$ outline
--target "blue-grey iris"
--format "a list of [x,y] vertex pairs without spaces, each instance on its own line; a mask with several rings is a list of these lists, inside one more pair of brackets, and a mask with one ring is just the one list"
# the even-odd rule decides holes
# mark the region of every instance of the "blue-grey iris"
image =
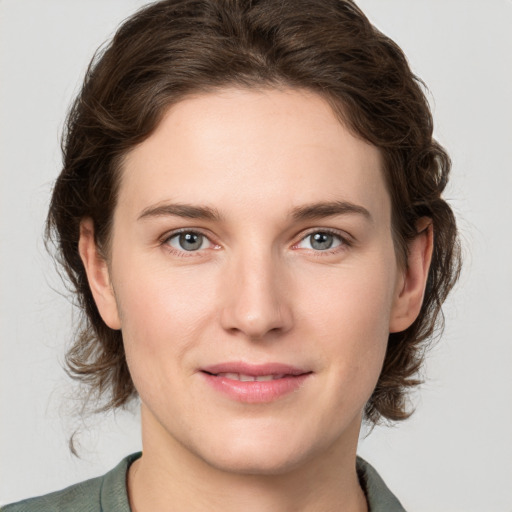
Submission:
[[310,241],[312,249],[321,250],[325,250],[330,248],[333,244],[334,240],[334,236],[328,233],[318,232],[310,235]]
[[182,249],[186,251],[193,251],[201,248],[203,241],[203,235],[196,233],[188,232],[186,233],[181,233],[179,236],[179,244]]

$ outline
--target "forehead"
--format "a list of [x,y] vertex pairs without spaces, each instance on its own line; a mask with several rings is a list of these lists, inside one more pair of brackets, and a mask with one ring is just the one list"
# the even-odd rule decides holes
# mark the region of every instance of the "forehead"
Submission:
[[389,209],[389,201],[382,174],[381,156],[378,149],[352,134],[342,123],[325,100],[318,95],[309,91],[289,89],[246,90],[234,88],[188,97],[170,108],[152,135],[128,154],[124,162],[119,196],[129,199],[134,208],[140,210],[160,201],[212,204],[216,207],[244,207],[249,212],[253,207],[291,208],[315,201],[346,200],[383,212]]

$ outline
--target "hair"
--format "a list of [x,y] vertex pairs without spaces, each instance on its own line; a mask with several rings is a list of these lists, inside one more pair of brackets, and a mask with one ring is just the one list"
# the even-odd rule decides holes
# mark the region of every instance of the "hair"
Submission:
[[417,320],[405,331],[390,334],[384,364],[376,387],[365,408],[365,418],[375,425],[380,419],[401,420],[410,416],[407,391],[420,383],[418,374],[428,342],[443,324],[441,306],[460,273],[460,252],[454,213],[441,196],[448,179],[451,162],[446,152],[433,138],[433,121],[422,82],[413,74],[400,47],[375,28],[351,0],[166,0],[144,7],[121,25],[110,44],[94,57],[86,73],[83,87],[70,110],[62,143],[63,168],[54,188],[47,220],[47,239],[55,242],[59,261],[67,273],[82,313],[79,329],[66,357],[67,373],[84,383],[102,405],[100,411],[124,405],[137,395],[126,363],[121,330],[111,330],[101,318],[92,295],[78,250],[81,219],[92,218],[97,245],[108,258],[110,235],[124,155],[152,134],[167,109],[187,96],[233,86],[251,88],[297,88],[314,92],[327,100],[339,118],[353,133],[379,148],[392,205],[392,231],[398,263],[406,265],[408,244],[418,233],[416,228],[419,218],[430,217],[434,235],[434,249],[423,303]]

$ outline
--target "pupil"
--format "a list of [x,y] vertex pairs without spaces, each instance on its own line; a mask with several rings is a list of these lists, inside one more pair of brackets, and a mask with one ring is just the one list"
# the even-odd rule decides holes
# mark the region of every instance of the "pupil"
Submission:
[[333,236],[327,233],[315,233],[312,237],[311,245],[314,249],[323,250],[329,249],[333,243]]
[[185,250],[190,251],[195,250],[200,248],[202,244],[202,235],[195,233],[182,233],[179,238],[180,246]]

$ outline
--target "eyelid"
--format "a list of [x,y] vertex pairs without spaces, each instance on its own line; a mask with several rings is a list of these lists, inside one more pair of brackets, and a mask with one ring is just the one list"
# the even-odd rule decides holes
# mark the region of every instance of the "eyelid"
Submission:
[[[203,251],[211,249],[217,249],[221,246],[212,240],[212,236],[200,228],[190,228],[186,227],[172,230],[166,233],[159,238],[159,243],[172,253],[177,254],[184,256],[194,256],[200,255]],[[191,233],[198,234],[204,237],[208,240],[210,247],[193,251],[180,250],[170,245],[169,240],[183,233]]]
[[[317,233],[324,233],[332,235],[336,237],[341,241],[341,245],[332,249],[320,250],[311,249],[310,251],[321,254],[336,252],[352,246],[355,242],[352,236],[346,232],[334,228],[320,227],[311,228],[300,234],[298,239],[292,245],[292,249],[299,249],[297,245],[310,235]],[[205,237],[211,245],[208,249],[219,249],[221,245],[214,241],[212,235],[208,232],[201,228],[190,227],[185,227],[172,230],[166,233],[159,238],[160,245],[165,246],[169,251],[189,256],[198,255],[206,249],[202,249],[195,251],[187,251],[174,248],[167,242],[172,238],[182,233],[196,233]]]
[[212,236],[210,232],[202,228],[192,227],[181,227],[183,228],[178,228],[170,230],[166,232],[159,237],[159,241],[163,243],[174,236],[184,233],[191,233],[200,234],[204,236],[214,243],[212,240]]
[[303,250],[310,250],[316,253],[330,253],[338,251],[348,247],[352,246],[354,242],[353,238],[347,233],[345,231],[341,231],[334,228],[327,228],[317,227],[306,230],[307,231],[300,234],[300,238],[292,245],[292,248],[299,249],[298,245],[309,236],[310,236],[316,233],[323,233],[335,236],[341,241],[341,245],[331,249],[320,250],[308,249]]

